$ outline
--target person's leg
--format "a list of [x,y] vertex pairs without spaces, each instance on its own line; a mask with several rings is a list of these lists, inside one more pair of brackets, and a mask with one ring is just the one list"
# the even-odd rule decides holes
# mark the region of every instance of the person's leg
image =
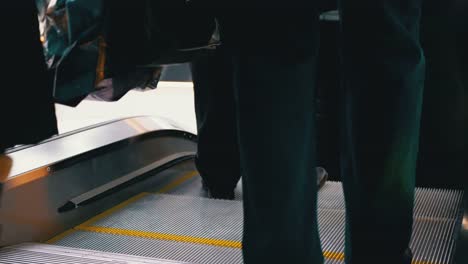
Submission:
[[[242,10],[242,22],[234,21],[228,29],[242,28],[242,31],[226,31],[234,51],[234,65],[239,141],[243,183],[244,228],[243,247],[244,262],[248,264],[263,263],[323,263],[317,224],[317,188],[315,163],[314,93],[317,46],[317,20],[315,10],[293,8],[277,12],[270,9]],[[257,27],[264,30],[255,35]]]
[[233,198],[233,192],[240,178],[240,166],[238,145],[235,107],[232,74],[232,60],[226,53],[222,47],[206,55],[201,56],[191,63],[192,77],[194,85],[195,105],[198,133],[198,150],[196,160],[196,164],[205,185],[209,191],[209,195],[215,198]]
[[342,0],[340,4],[342,29],[342,50],[344,70],[343,87],[343,141],[342,164],[347,213],[346,262],[351,264],[370,263],[411,263],[407,253],[412,232],[415,179],[415,169],[418,150],[419,133],[425,66],[424,56],[419,41],[419,27],[421,0],[362,0],[356,1]]
[[2,50],[10,55],[2,57],[3,68],[0,75],[3,85],[0,100],[0,112],[2,124],[0,142],[0,154],[6,149],[21,144],[33,144],[45,139],[57,133],[57,127],[54,103],[52,95],[53,87],[52,79],[45,64],[44,53],[40,39],[38,20],[38,12],[35,1],[9,1],[2,4],[4,9],[9,11],[0,17],[0,23],[4,26],[2,34],[6,37],[2,42]]
[[240,57],[236,58],[239,116],[239,134],[241,159],[243,176],[244,216],[244,263],[322,263],[322,258],[317,226],[317,191],[315,161],[315,139],[313,95],[315,62],[313,57],[302,63],[281,64],[262,57]]

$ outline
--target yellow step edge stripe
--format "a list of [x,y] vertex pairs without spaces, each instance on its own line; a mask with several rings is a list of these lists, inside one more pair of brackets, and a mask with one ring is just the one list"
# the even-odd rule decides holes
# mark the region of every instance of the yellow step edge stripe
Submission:
[[112,214],[124,208],[130,204],[148,195],[149,193],[144,192],[137,195],[121,203],[116,206],[109,209],[95,216],[81,224],[78,226],[88,226],[95,222],[100,220],[111,215]]
[[[123,209],[130,204],[142,198],[150,193],[145,192],[139,194],[108,210],[104,212],[93,217],[80,225],[81,226],[89,226],[97,221],[109,216],[114,213],[118,211]],[[198,175],[198,171],[192,171],[171,182],[159,190],[158,193],[164,193],[174,189],[186,181],[192,178],[197,175]]]
[[237,241],[232,241],[215,239],[195,237],[178,235],[143,231],[131,230],[115,228],[106,227],[86,226],[79,226],[74,229],[82,231],[95,232],[108,234],[128,236],[144,238],[150,239],[167,240],[180,242],[200,244],[232,248],[236,248],[240,249],[242,247],[242,243]]
[[[160,233],[140,231],[122,229],[105,227],[82,226],[78,226],[75,228],[67,231],[47,241],[46,243],[51,244],[56,242],[73,233],[77,231],[83,231],[119,235],[130,236],[144,238],[164,240],[189,243],[202,244],[214,246],[226,247],[240,249],[242,248],[242,243],[237,241],[222,240],[205,238],[194,237],[177,235]],[[340,261],[345,261],[344,253],[336,252],[324,251],[323,254],[326,259]],[[412,264],[434,264],[434,263],[423,261],[413,261]]]
[[[48,244],[52,244],[77,231],[84,231],[120,235],[130,236],[154,239],[167,240],[181,242],[201,244],[233,248],[242,249],[242,243],[237,241],[222,240],[187,236],[149,232],[103,227],[90,226],[91,224],[108,216],[124,208],[130,204],[140,199],[149,194],[150,193],[141,193],[110,209],[90,219],[78,226],[62,233],[47,241]],[[198,171],[192,171],[188,173],[161,188],[157,193],[166,193],[174,189],[185,182],[198,175]],[[345,261],[344,253],[336,252],[324,251],[323,254],[325,258],[332,260]],[[430,262],[422,261],[413,261],[412,264],[436,264]]]
[[[118,205],[107,210],[102,213],[95,216],[81,224],[78,226],[88,226],[124,208],[130,204],[142,198],[149,193],[141,193],[129,199]],[[162,193],[169,192],[183,183],[197,175],[198,175],[198,171],[192,171],[188,173],[168,184],[160,189],[157,193]],[[65,237],[77,231],[72,228],[46,241],[47,244],[52,244],[57,242],[61,240]]]
[[[117,235],[127,236],[150,239],[165,240],[186,243],[201,244],[205,245],[241,249],[242,247],[242,242],[236,241],[224,240],[208,238],[195,237],[161,233],[142,231],[107,227],[87,226],[79,226],[75,228],[75,230],[108,234]],[[324,251],[324,257],[328,259],[335,260],[344,261],[344,254],[337,252],[332,252]]]
[[176,188],[185,182],[189,180],[198,175],[198,171],[191,171],[171,182],[156,192],[159,193],[167,193],[172,190]]
[[327,259],[331,260],[344,261],[345,257],[344,258],[344,253],[339,252],[323,251],[323,256]]
[[[180,242],[200,244],[215,246],[242,249],[242,243],[238,241],[223,240],[179,235],[160,233],[143,231],[123,229],[106,227],[101,227],[91,226],[83,227],[79,226],[74,229],[82,231],[102,233],[116,235],[128,236],[151,239],[166,240]],[[324,251],[323,254],[326,259],[341,261],[344,261],[344,253],[336,252]],[[434,264],[434,263],[422,261],[413,261],[412,264]]]

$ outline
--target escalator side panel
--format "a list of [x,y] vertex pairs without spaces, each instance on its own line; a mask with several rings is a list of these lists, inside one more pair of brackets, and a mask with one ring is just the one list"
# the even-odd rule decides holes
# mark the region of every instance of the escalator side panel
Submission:
[[[45,176],[34,178],[34,172],[27,172],[9,178],[3,186],[3,192],[0,198],[0,247],[24,242],[37,241],[44,241],[80,223],[94,215],[127,199],[145,190],[150,184],[163,185],[172,180],[173,174],[169,178],[153,177],[134,185],[97,202],[69,212],[60,214],[56,210],[70,199],[124,175],[163,158],[179,152],[196,152],[196,143],[191,139],[183,136],[179,133],[158,133],[161,131],[151,131],[140,136],[117,141],[112,144],[60,161],[44,168]],[[26,164],[30,158],[26,155],[23,159],[19,159],[23,151],[32,151],[33,147],[12,153],[18,158],[12,161],[21,164]],[[135,127],[148,127],[149,123],[139,122],[132,118],[129,123]],[[56,145],[61,143],[51,141],[40,145],[42,149]],[[75,144],[89,145],[97,139],[84,137],[88,142],[75,142]],[[44,152],[41,150],[32,157]],[[112,138],[112,134],[107,134],[107,137]]]

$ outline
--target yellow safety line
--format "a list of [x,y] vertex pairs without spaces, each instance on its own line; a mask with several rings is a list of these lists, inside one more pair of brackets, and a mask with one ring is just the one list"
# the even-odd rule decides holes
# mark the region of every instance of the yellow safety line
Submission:
[[70,229],[66,231],[46,241],[45,243],[50,244],[52,244],[58,241],[63,239],[63,238],[76,232],[76,230],[74,229]]
[[[107,210],[102,213],[97,215],[86,221],[78,226],[80,228],[86,227],[124,208],[130,204],[142,198],[149,193],[141,193],[129,199],[118,205]],[[158,192],[161,193],[169,192],[181,184],[199,174],[197,171],[192,171],[186,174],[170,183],[159,190]],[[73,233],[77,231],[77,228],[72,228],[50,239],[45,243],[51,244],[56,242]]]
[[327,259],[331,260],[344,261],[345,257],[344,258],[344,253],[339,252],[323,251],[323,256]]
[[168,184],[160,189],[157,193],[166,193],[174,189],[195,176],[198,175],[198,171],[192,171],[188,173]]
[[79,226],[75,228],[76,230],[92,232],[104,233],[108,234],[128,236],[144,238],[150,239],[167,240],[180,242],[202,244],[214,246],[227,247],[232,248],[236,248],[240,249],[242,247],[242,243],[237,241],[222,240],[216,239],[196,237],[177,235],[143,231],[122,229],[116,228],[105,227],[87,226]]
[[[108,216],[149,194],[150,193],[141,193],[114,207],[88,220],[80,225],[61,234],[47,241],[46,243],[54,243],[77,231],[84,231],[101,233],[119,235],[172,241],[207,245],[241,249],[242,247],[242,243],[238,241],[233,241],[207,238],[186,236],[143,231],[104,227],[91,226],[91,224]],[[157,193],[166,193],[181,185],[183,183],[198,175],[198,171],[192,171],[188,173],[161,188]],[[341,261],[345,260],[344,253],[338,252],[324,251],[323,254],[326,259]],[[423,261],[413,261],[412,264],[434,264],[434,263]]]
[[150,193],[141,193],[123,202],[122,203],[95,216],[81,224],[78,226],[88,226],[97,221],[109,216],[114,213],[122,209],[132,203],[140,199],[149,194]]
[[[152,239],[172,241],[180,242],[185,243],[190,243],[222,247],[241,249],[242,247],[242,242],[236,241],[215,239],[209,238],[186,236],[153,232],[134,230],[115,228],[109,227],[87,226],[79,226],[75,228],[75,230],[108,234],[135,237],[148,239]],[[344,261],[344,254],[340,252],[336,252],[324,251],[323,254],[325,258],[332,260]],[[428,264],[430,263],[414,262],[412,264]]]
[[[149,194],[149,193],[144,192],[146,193],[141,193],[116,206],[104,212],[93,217],[80,225],[81,226],[89,226],[97,221],[109,216],[114,213],[124,208],[130,204],[140,199]],[[186,174],[163,187],[157,192],[160,193],[164,193],[169,191],[175,188],[181,184],[199,174],[198,173],[197,171],[190,171],[192,172]]]

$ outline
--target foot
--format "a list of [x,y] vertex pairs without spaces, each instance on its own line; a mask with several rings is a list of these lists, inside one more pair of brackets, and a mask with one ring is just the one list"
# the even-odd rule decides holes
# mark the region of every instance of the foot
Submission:
[[[209,198],[216,199],[233,200],[235,199],[234,190],[225,191],[211,190],[208,187],[205,181],[202,178],[202,186],[203,190],[207,196]],[[321,167],[316,167],[317,173],[317,184],[319,189],[324,186],[328,178],[328,174],[326,170],[325,169]]]
[[413,255],[413,254],[410,248],[406,248],[408,249],[405,252],[404,260],[404,264],[410,264],[412,263]]
[[318,189],[319,189],[324,186],[328,178],[328,174],[326,170],[325,169],[321,167],[318,167],[316,168],[317,172],[317,181]]
[[235,199],[234,190],[227,191],[215,190],[210,190],[207,185],[205,181],[202,178],[202,188],[208,198],[215,199],[229,200],[233,200]]

